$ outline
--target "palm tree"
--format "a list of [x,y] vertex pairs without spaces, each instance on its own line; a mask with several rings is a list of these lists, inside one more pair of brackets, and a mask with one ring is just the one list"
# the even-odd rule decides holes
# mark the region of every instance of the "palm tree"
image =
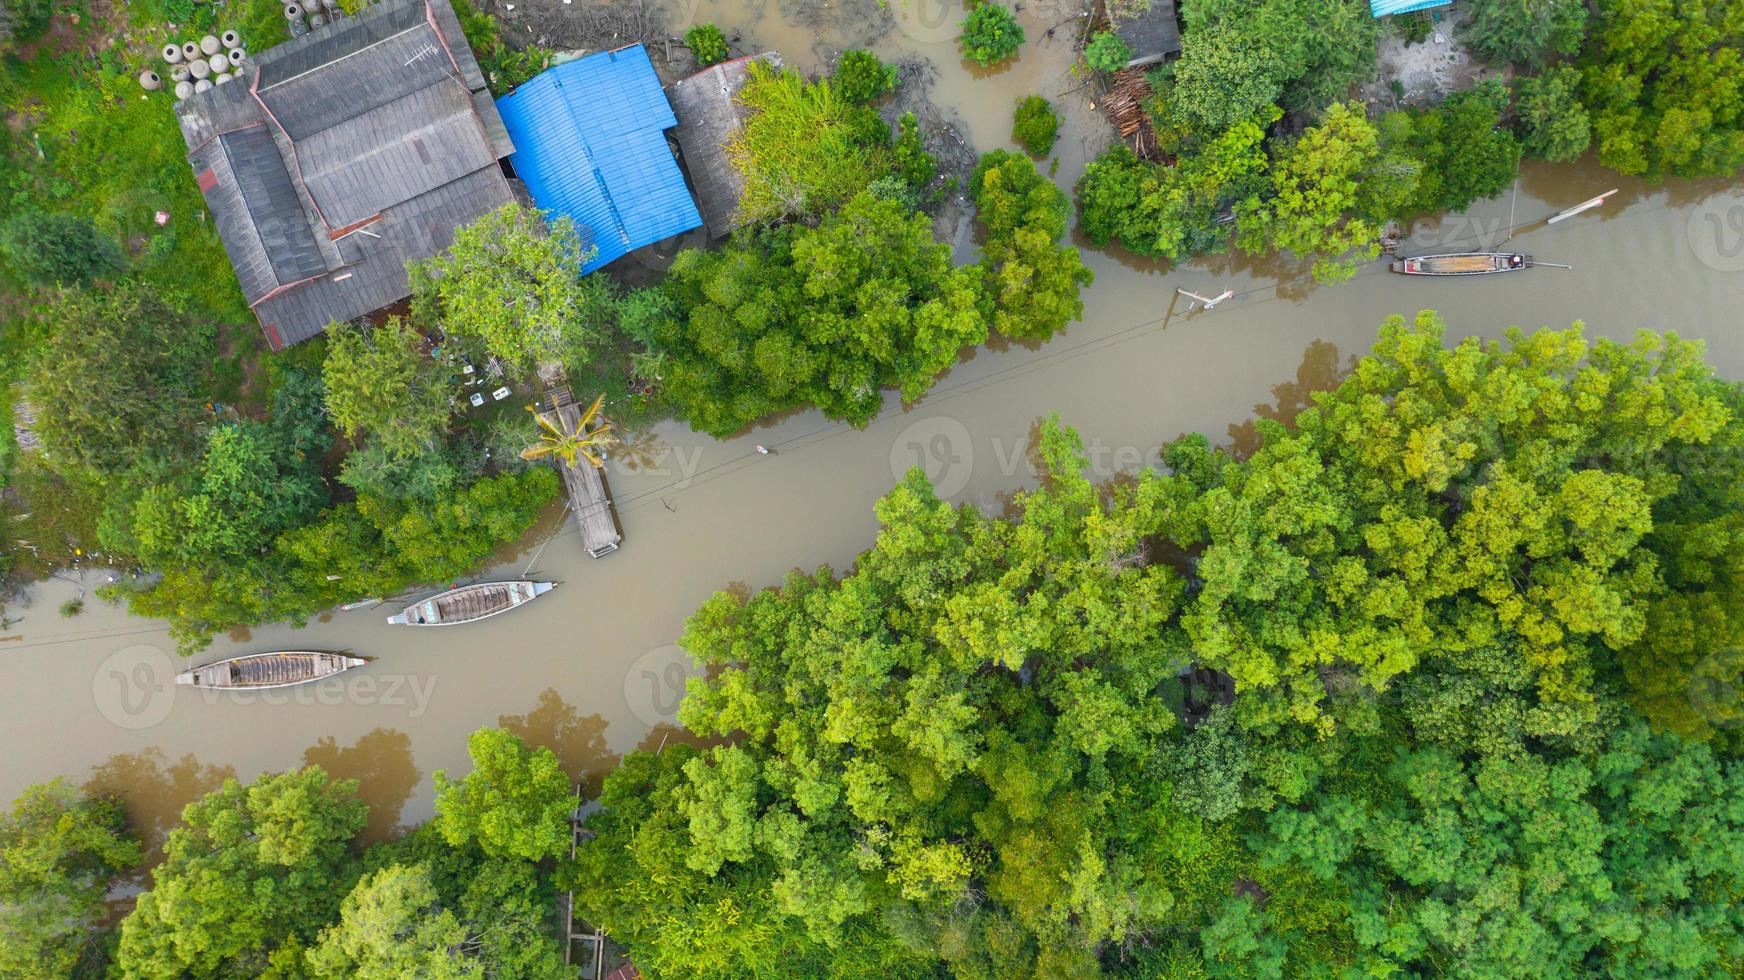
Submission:
[[525,460],[534,461],[554,456],[562,459],[567,465],[575,466],[578,454],[598,468],[603,468],[603,457],[599,451],[618,440],[612,433],[615,424],[599,416],[605,394],[601,393],[582,415],[574,432],[565,432],[544,414],[537,413],[532,406],[528,406],[528,411],[535,411],[535,417],[543,431],[538,443],[523,450],[520,455]]

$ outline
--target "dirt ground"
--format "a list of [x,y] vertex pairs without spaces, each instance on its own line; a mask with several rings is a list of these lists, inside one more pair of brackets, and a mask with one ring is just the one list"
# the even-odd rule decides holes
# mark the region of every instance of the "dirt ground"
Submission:
[[[1423,42],[1408,45],[1398,31],[1384,24],[1378,50],[1376,80],[1364,88],[1363,95],[1368,102],[1390,110],[1403,105],[1433,103],[1454,92],[1471,88],[1478,80],[1495,72],[1472,56],[1460,43],[1460,31],[1465,19],[1463,8],[1456,6],[1440,10],[1440,20],[1434,22],[1431,36]],[[1395,81],[1403,93],[1395,90]]]

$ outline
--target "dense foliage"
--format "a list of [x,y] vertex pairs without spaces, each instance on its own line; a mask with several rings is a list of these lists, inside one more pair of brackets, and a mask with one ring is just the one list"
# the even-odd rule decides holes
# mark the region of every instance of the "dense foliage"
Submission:
[[1013,140],[1034,156],[1046,157],[1051,151],[1056,141],[1058,129],[1058,119],[1047,99],[1039,95],[1032,95],[1019,99],[1014,112]]
[[808,82],[796,72],[775,69],[761,61],[752,61],[748,69],[750,77],[737,99],[753,112],[727,144],[728,153],[746,183],[739,204],[739,218],[747,223],[791,217],[816,219],[841,207],[848,199],[891,169],[889,128],[875,112],[856,101],[861,91],[847,92],[831,79]]
[[[519,857],[489,854],[467,841],[450,842],[430,827],[364,849],[358,837],[368,815],[354,780],[331,780],[318,765],[290,772],[264,775],[248,786],[233,780],[184,809],[181,825],[172,829],[149,888],[121,924],[114,975],[125,978],[252,976],[335,978],[466,977],[542,980],[570,975],[549,923],[554,898],[548,876],[537,864]],[[555,812],[528,810],[524,819],[544,819],[543,833],[567,838],[567,806]],[[490,735],[508,751],[528,752],[516,736],[491,728],[474,739]],[[35,843],[45,851],[67,833],[37,827]],[[137,849],[116,841],[116,859],[137,862]],[[566,778],[559,794],[569,801]]]
[[721,29],[712,23],[700,23],[690,27],[684,34],[684,43],[691,51],[693,57],[699,67],[709,66],[725,60],[729,55],[728,43]]
[[[593,841],[566,873],[588,915],[625,944],[646,976],[950,976],[1719,975],[1737,971],[1744,946],[1744,791],[1735,657],[1744,605],[1739,512],[1743,391],[1711,376],[1694,344],[1650,334],[1627,346],[1555,330],[1445,348],[1437,318],[1386,324],[1371,358],[1287,426],[1261,421],[1262,448],[1241,461],[1192,436],[1165,449],[1169,471],[1092,486],[1075,435],[1046,421],[1037,448],[1045,477],[997,517],[940,502],[916,471],[876,507],[884,529],[847,575],[792,573],[778,590],[718,593],[693,616],[682,643],[708,671],[691,683],[680,717],[695,732],[731,739],[710,749],[631,754],[607,781]],[[1188,668],[1233,682],[1229,696],[1175,679]]]
[[598,294],[598,286],[578,274],[589,255],[572,220],[561,215],[548,224],[539,212],[510,203],[455,232],[453,242],[443,254],[408,265],[413,293],[413,319],[458,336],[476,338],[495,356],[522,370],[561,359],[583,361],[594,336],[588,313]]
[[843,52],[838,60],[833,76],[833,82],[838,92],[851,102],[860,103],[870,102],[895,90],[898,82],[898,71],[895,65],[885,65],[873,52],[856,49],[850,49]]
[[1041,174],[1027,156],[995,150],[981,158],[970,180],[970,193],[985,231],[982,263],[987,275],[986,291],[993,308],[991,327],[1009,338],[1045,339],[1083,315],[1080,291],[1094,279],[1074,246],[1060,243],[1066,232],[1070,205],[1065,193]]
[[1584,0],[1473,0],[1468,18],[1461,29],[1460,40],[1484,58],[1496,63],[1517,63],[1541,69],[1551,57],[1575,55],[1579,50],[1584,37],[1588,12]]
[[880,410],[883,387],[895,386],[915,398],[955,359],[958,349],[986,338],[979,271],[952,267],[949,246],[934,242],[929,218],[864,191],[817,227],[785,226],[743,232],[725,247],[709,252],[685,251],[671,267],[663,288],[675,301],[671,316],[654,328],[654,342],[665,358],[664,388],[694,426],[724,436],[770,413],[803,404],[815,405],[831,416],[864,425]]
[[103,900],[118,874],[132,869],[142,859],[138,843],[127,833],[121,805],[113,799],[87,798],[58,778],[49,784],[29,787],[9,814],[0,814],[0,977],[97,975],[102,953],[96,929],[107,913]]
[[971,8],[960,25],[959,45],[965,57],[984,67],[990,67],[1014,56],[1025,40],[1025,32],[1010,10],[994,0],[982,0]]
[[1085,46],[1084,56],[1086,64],[1095,71],[1114,72],[1126,67],[1133,57],[1133,49],[1117,34],[1111,30],[1104,30],[1096,33]]
[[13,274],[34,285],[54,285],[83,286],[97,279],[113,278],[127,269],[127,260],[118,244],[98,231],[88,219],[74,215],[28,212],[17,213],[0,228],[0,258]]

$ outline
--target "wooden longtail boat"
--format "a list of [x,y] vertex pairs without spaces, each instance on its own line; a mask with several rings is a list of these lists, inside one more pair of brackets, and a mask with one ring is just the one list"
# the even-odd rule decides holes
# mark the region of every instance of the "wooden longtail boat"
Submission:
[[444,626],[474,622],[515,608],[554,589],[554,582],[515,581],[482,583],[459,587],[413,604],[401,613],[388,617],[387,622],[397,625]]
[[1466,276],[1510,272],[1533,267],[1533,256],[1520,253],[1498,253],[1454,253],[1420,256],[1394,260],[1390,267],[1393,272],[1408,275],[1441,276]]
[[255,654],[219,661],[179,673],[176,677],[176,684],[212,689],[257,690],[284,687],[318,680],[367,664],[366,659],[335,653],[298,651]]

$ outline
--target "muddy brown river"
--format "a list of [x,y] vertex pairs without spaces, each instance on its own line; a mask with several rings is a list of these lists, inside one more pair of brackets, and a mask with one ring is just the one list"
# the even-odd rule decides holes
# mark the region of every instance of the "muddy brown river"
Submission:
[[[222,780],[313,762],[362,781],[375,835],[429,817],[433,769],[464,768],[467,734],[499,723],[555,750],[575,777],[593,785],[623,752],[683,736],[671,725],[689,665],[675,645],[685,619],[715,588],[771,586],[792,568],[844,567],[875,535],[872,504],[909,465],[923,464],[947,498],[996,509],[1011,490],[1034,484],[1027,451],[1038,417],[1055,411],[1081,432],[1099,476],[1148,465],[1160,444],[1190,430],[1246,446],[1255,414],[1287,417],[1366,349],[1383,317],[1430,307],[1442,311],[1453,337],[1584,320],[1591,334],[1625,339],[1645,327],[1707,340],[1711,362],[1727,377],[1744,377],[1738,310],[1744,291],[1744,190],[1725,184],[1642,185],[1587,165],[1526,168],[1515,193],[1413,231],[1407,251],[1495,247],[1521,221],[1511,246],[1572,267],[1452,283],[1390,276],[1378,262],[1350,283],[1318,288],[1291,262],[1218,256],[1174,268],[1087,250],[1097,280],[1087,293],[1084,320],[1043,346],[998,345],[969,351],[919,404],[895,400],[863,431],[801,413],[725,442],[663,424],[615,454],[608,473],[626,543],[601,561],[585,557],[573,528],[554,513],[485,576],[559,580],[556,592],[510,615],[464,628],[413,630],[384,623],[393,606],[334,613],[297,630],[279,625],[219,639],[200,661],[271,649],[334,649],[375,659],[366,670],[273,696],[209,695],[170,684],[179,662],[163,627],[92,599],[81,617],[61,619],[56,607],[105,576],[71,574],[33,587],[18,627],[0,637],[0,797],[10,801],[25,784],[58,776],[123,794],[138,825],[151,837],[175,819],[182,805]],[[1032,8],[1023,14],[1031,39],[1015,66],[971,75],[952,47],[956,9],[902,9],[874,49],[887,58],[931,60],[930,101],[958,119],[977,149],[1008,146],[1013,100],[1038,90],[1066,106],[1057,180],[1067,188],[1109,136],[1069,70],[1071,24],[1037,42],[1065,14]],[[740,51],[779,47],[790,64],[809,69],[855,36],[813,29],[771,3],[739,17],[706,2],[687,12],[741,31]],[[1615,187],[1621,190],[1604,208],[1550,227],[1537,219]],[[1207,313],[1175,294],[1177,287],[1236,296]]]

